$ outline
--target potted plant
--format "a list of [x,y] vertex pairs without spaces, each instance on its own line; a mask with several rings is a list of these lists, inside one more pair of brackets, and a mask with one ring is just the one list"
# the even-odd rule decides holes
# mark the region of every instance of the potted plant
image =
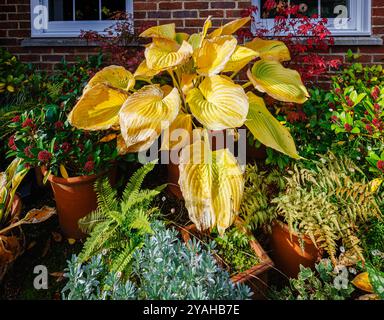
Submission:
[[287,178],[285,190],[278,196],[272,200],[272,204],[276,205],[278,220],[274,223],[272,233],[272,245],[274,260],[278,268],[293,279],[298,275],[300,264],[307,267],[314,267],[317,260],[322,256],[327,254],[335,266],[337,262],[336,257],[339,250],[350,250],[360,261],[364,261],[363,251],[358,236],[359,227],[373,217],[381,217],[381,213],[377,203],[375,193],[377,188],[377,184],[369,182],[357,165],[347,158],[338,158],[331,153],[321,158],[315,169],[307,169],[302,166],[294,166]]
[[22,164],[21,159],[14,159],[5,172],[0,173],[0,281],[1,281],[7,270],[16,258],[22,254],[24,250],[24,239],[22,231],[19,227],[23,224],[32,223],[38,223],[44,221],[56,212],[54,209],[46,207],[40,210],[32,210],[23,218],[21,218],[22,206],[21,198],[15,192],[28,171]]
[[[209,17],[200,32],[190,35],[176,32],[175,23],[149,28],[140,37],[152,38],[152,42],[146,47],[144,59],[134,74],[120,66],[110,66],[97,73],[88,84],[81,98],[69,115],[69,122],[75,127],[85,130],[106,130],[115,129],[118,148],[121,154],[143,152],[151,148],[161,135],[171,138],[163,139],[161,149],[174,151],[179,164],[180,175],[179,184],[191,219],[199,230],[206,230],[217,226],[220,235],[231,225],[239,209],[243,186],[243,181],[241,169],[235,158],[228,148],[211,151],[209,132],[229,129],[235,132],[245,124],[257,140],[294,158],[299,158],[292,138],[287,129],[276,120],[267,109],[261,94],[266,93],[281,101],[303,103],[308,99],[308,93],[297,72],[283,67],[281,63],[289,58],[289,52],[284,43],[274,40],[273,51],[263,55],[272,43],[268,41],[241,46],[232,34],[251,21],[249,17],[233,21],[211,32],[212,23]],[[258,59],[248,73],[250,82],[242,86],[234,82],[235,76],[254,59]],[[170,83],[157,82],[156,76],[165,72],[169,74]],[[244,90],[253,85],[260,95]],[[190,158],[192,149],[196,158]]]
[[216,230],[209,232],[202,233],[197,230],[196,225],[192,224],[185,227],[180,227],[180,231],[184,242],[188,243],[192,238],[196,238],[204,243],[207,243],[213,240],[216,244],[215,249],[215,257],[219,264],[223,269],[227,270],[231,277],[232,282],[241,284],[245,284],[251,288],[254,294],[252,299],[265,299],[268,286],[268,276],[267,271],[273,267],[273,263],[261,246],[257,240],[243,229],[243,225],[240,223],[235,226],[231,227],[224,235],[220,236]]
[[67,122],[67,112],[71,99],[58,105],[51,104],[26,112],[13,122],[15,133],[10,139],[8,156],[16,156],[22,159],[24,165],[28,167],[40,168],[45,182],[49,181],[53,191],[59,216],[60,225],[66,237],[77,239],[83,236],[77,224],[79,219],[96,209],[97,205],[96,194],[93,189],[93,185],[98,178],[107,174],[112,175],[112,169],[115,165],[117,157],[116,142],[105,140],[100,133],[86,132],[74,128]]

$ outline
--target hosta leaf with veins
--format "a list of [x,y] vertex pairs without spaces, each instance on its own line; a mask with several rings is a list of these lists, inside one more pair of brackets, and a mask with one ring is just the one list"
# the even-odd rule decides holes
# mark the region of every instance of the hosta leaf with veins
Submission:
[[210,229],[216,226],[220,234],[223,234],[226,229],[230,227],[239,211],[244,186],[243,173],[239,165],[234,157],[228,149],[224,149],[216,151],[211,151],[208,139],[208,135],[204,134],[202,139],[197,140],[192,144],[185,147],[181,152],[179,169],[180,173],[179,183],[191,221],[196,224],[197,228],[202,231]]
[[245,44],[245,47],[249,48],[257,52],[261,59],[270,60],[274,60],[282,62],[291,60],[290,52],[284,42],[276,40],[267,40],[256,38],[253,40]]
[[242,87],[229,79],[217,75],[203,80],[199,87],[189,91],[187,95],[187,102],[193,115],[195,116],[197,120],[210,130],[221,130],[229,128],[241,127],[245,122],[249,106],[248,99]]
[[308,100],[309,95],[304,85],[298,72],[294,70],[283,67],[278,61],[260,60],[254,64],[254,65],[250,71],[249,69],[247,74],[249,79],[258,91],[266,93],[275,99],[280,101],[297,103],[301,104]]
[[210,76],[216,75],[223,71],[227,63],[230,59],[232,55],[236,50],[237,42],[236,38],[232,36],[224,36],[211,39],[207,39],[203,41],[201,48],[195,50],[194,55],[194,60],[196,65],[197,73],[201,75],[209,77]]
[[192,46],[184,40],[180,46],[176,41],[167,39],[159,38],[154,38],[152,43],[146,48],[145,53],[146,63],[148,68],[152,70],[158,71],[162,71],[176,67],[183,64],[187,62],[192,55],[193,51]]
[[164,91],[157,85],[143,86],[143,88],[130,96],[124,104],[119,114],[120,124],[122,136],[125,142],[125,150],[121,145],[121,139],[118,138],[119,149],[124,150],[124,152],[137,152],[147,150],[159,136],[162,130],[167,129],[176,118],[179,113],[181,105],[181,99],[177,89],[173,88],[169,94],[165,95]]
[[118,124],[118,113],[124,103],[129,96],[129,94],[123,90],[112,87],[104,83],[98,83],[93,87],[85,91],[80,99],[69,115],[68,120],[71,124],[73,126],[80,129],[89,130],[105,130],[110,128],[113,126]]
[[276,119],[273,116],[266,107],[263,99],[248,91],[247,95],[249,100],[249,113],[245,124],[257,140],[269,147],[288,155],[293,158],[299,159],[300,157],[297,152],[295,144],[293,139],[287,128],[286,128]]
[[102,70],[96,73],[92,78],[87,85],[84,90],[87,90],[95,86],[100,83],[104,83],[111,87],[117,88],[123,90],[128,91],[135,86],[135,79],[131,72],[127,70],[121,66],[112,65],[102,69]]

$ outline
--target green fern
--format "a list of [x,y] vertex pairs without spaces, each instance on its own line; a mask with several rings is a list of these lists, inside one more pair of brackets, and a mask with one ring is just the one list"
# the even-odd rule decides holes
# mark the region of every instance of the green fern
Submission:
[[124,191],[120,200],[117,193],[111,186],[108,179],[98,180],[95,185],[95,189],[97,193],[98,207],[95,211],[79,221],[79,225],[82,230],[90,235],[89,236],[79,257],[83,262],[88,260],[93,256],[101,253],[106,252],[110,258],[111,264],[111,270],[118,272],[126,271],[129,266],[132,254],[135,250],[141,246],[145,235],[152,233],[150,221],[150,217],[159,211],[157,208],[151,208],[151,204],[155,197],[161,192],[161,188],[154,190],[142,190],[141,187],[145,177],[154,167],[155,163],[149,163],[138,170],[131,178]]

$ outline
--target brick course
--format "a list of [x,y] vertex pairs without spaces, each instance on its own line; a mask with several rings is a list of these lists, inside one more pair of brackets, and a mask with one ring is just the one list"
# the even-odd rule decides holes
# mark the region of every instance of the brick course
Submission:
[[[134,19],[135,27],[139,28],[143,23],[153,25],[175,22],[179,30],[191,33],[199,30],[205,20],[209,15],[213,15],[213,26],[219,26],[241,16],[242,10],[250,6],[252,1],[240,1],[220,0],[204,1],[186,0],[182,1],[176,0],[163,1],[159,0],[134,0],[133,4],[134,10]],[[96,52],[98,48],[90,47],[21,47],[21,41],[31,35],[30,25],[30,0],[0,0],[0,46],[5,47],[18,56],[23,61],[35,63],[45,70],[52,70],[54,64],[63,57],[68,61],[74,61],[75,57],[79,55],[85,57]],[[338,56],[344,61],[345,52],[350,48],[355,52],[362,54],[361,62],[366,63],[384,63],[384,46],[374,46],[346,47],[336,46],[330,49],[329,55]],[[374,35],[384,38],[384,0],[372,0],[373,11],[372,22]]]

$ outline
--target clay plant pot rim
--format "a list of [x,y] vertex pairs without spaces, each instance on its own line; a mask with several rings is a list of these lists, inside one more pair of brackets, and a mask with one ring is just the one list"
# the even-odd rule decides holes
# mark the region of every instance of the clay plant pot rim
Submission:
[[307,236],[303,234],[302,236],[299,235],[294,231],[290,229],[288,224],[279,220],[275,220],[274,224],[278,224],[284,231],[292,236],[296,240],[301,240],[308,244],[313,245],[316,247],[316,243],[315,245],[312,240]]
[[[243,283],[249,280],[252,280],[274,266],[274,263],[266,253],[257,240],[251,240],[250,245],[255,254],[259,261],[256,265],[247,270],[240,273],[235,274],[230,277],[233,283]],[[197,231],[195,224],[191,224],[181,228],[181,231],[184,242],[188,242],[190,238],[190,234],[193,234],[194,229]],[[218,258],[215,259],[218,260]]]
[[[51,174],[49,175],[48,180],[51,182],[58,184],[64,185],[83,184],[87,183],[100,177],[106,174],[109,171],[104,171],[104,172],[87,176],[86,175],[82,176],[72,177],[65,179],[67,178],[58,177]],[[41,169],[43,176],[45,176],[47,172],[46,166],[42,166]]]

